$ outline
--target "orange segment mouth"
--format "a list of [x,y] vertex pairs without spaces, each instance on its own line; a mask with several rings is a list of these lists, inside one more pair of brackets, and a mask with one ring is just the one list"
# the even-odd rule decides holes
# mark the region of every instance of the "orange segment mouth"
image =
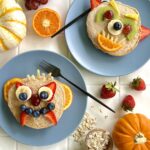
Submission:
[[101,31],[103,32],[99,34],[98,37],[98,43],[101,48],[105,51],[110,52],[115,52],[119,50],[123,47],[123,44],[122,44],[124,40],[124,39],[119,42],[118,43],[118,38],[113,38],[110,34],[109,36],[109,32],[106,36],[105,31]]

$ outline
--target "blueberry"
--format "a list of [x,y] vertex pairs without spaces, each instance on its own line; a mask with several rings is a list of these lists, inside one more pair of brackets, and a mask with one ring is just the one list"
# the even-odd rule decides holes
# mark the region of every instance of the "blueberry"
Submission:
[[49,103],[47,106],[49,110],[54,110],[55,108],[55,104],[53,103]]
[[27,109],[26,105],[21,105],[20,108],[21,111],[25,111]]
[[113,27],[114,27],[115,30],[121,30],[122,28],[122,24],[119,22],[115,22]]
[[44,91],[43,90],[40,94],[40,98],[43,99],[47,99],[49,95],[48,96],[48,92]]
[[25,111],[26,113],[30,115],[31,113],[32,115],[33,109],[31,108],[27,108]]
[[34,110],[32,114],[33,114],[33,116],[37,118],[38,117],[40,116],[40,111],[36,110]]
[[20,93],[19,95],[19,99],[22,101],[26,101],[28,97],[27,93]]
[[44,115],[45,114],[49,111],[48,110],[47,108],[41,108],[40,111],[40,113]]

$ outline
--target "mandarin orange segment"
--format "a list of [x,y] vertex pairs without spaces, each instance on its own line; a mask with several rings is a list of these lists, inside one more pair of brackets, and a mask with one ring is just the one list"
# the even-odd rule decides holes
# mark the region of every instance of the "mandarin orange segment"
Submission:
[[59,14],[55,11],[48,8],[43,8],[36,12],[36,13],[33,18],[33,28],[38,35],[42,37],[49,37],[56,33],[60,28],[61,24],[61,20]]
[[8,92],[11,87],[17,82],[21,82],[23,80],[19,78],[14,78],[12,79],[7,81],[4,85],[4,89],[3,93],[4,91],[3,95],[4,93],[4,98],[7,103],[8,97]]
[[115,42],[101,34],[99,34],[98,37],[98,42],[101,48],[106,51],[109,52],[114,52],[120,50],[122,48],[122,44],[118,43]]
[[71,88],[67,85],[63,83],[61,83],[62,86],[64,90],[65,94],[65,99],[64,110],[68,109],[72,103],[73,99],[73,94]]

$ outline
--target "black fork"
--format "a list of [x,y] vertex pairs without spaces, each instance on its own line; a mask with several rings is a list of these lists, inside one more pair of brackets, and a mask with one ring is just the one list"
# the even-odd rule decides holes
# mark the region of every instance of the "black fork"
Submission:
[[57,67],[51,64],[44,60],[39,64],[40,69],[41,68],[48,73],[50,73],[51,72],[53,77],[61,77],[62,78],[71,84],[85,94],[100,104],[108,109],[114,113],[115,113],[115,111],[106,105],[95,97],[86,91],[81,88],[77,85],[65,77],[61,74],[61,70]]

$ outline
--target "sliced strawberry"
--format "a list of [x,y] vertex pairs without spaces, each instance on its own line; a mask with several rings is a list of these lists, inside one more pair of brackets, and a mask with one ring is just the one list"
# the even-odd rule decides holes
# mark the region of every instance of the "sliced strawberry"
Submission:
[[22,113],[21,111],[20,118],[20,125],[23,126],[26,124],[26,119],[28,115],[29,114],[27,114],[23,111]]
[[142,25],[141,28],[141,32],[140,41],[141,41],[148,37],[149,35],[150,37],[150,29]]
[[53,94],[50,100],[49,100],[50,102],[53,98],[56,90],[56,83],[54,82],[52,82],[47,85],[46,86],[50,88],[52,90]]
[[16,88],[19,88],[17,87],[24,85],[20,82],[16,82]]
[[90,0],[91,5],[91,9],[93,9],[100,5],[102,2],[102,0]]
[[54,112],[53,111],[49,111],[49,112],[45,114],[45,116],[48,120],[52,122],[53,125],[57,125],[57,119]]

